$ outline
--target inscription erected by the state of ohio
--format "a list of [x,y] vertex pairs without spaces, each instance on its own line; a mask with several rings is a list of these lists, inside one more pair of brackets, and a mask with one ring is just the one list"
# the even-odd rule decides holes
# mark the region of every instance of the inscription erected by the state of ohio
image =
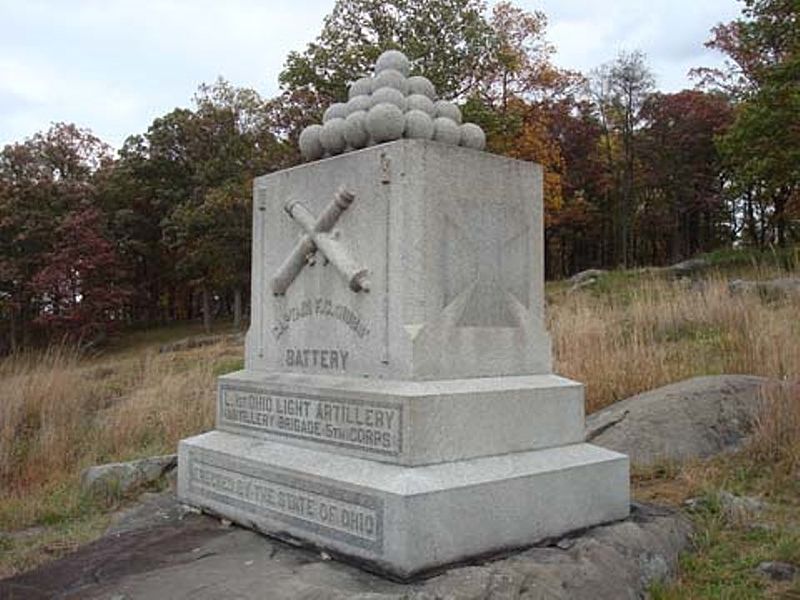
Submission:
[[221,402],[221,419],[224,424],[258,430],[268,433],[348,447],[380,454],[397,455],[402,451],[402,408],[400,404],[369,402],[344,399],[333,400],[297,395],[281,395],[248,388],[223,386],[220,390]]
[[190,460],[189,475],[189,486],[194,492],[211,500],[231,504],[252,515],[261,516],[266,510],[273,517],[298,527],[380,553],[382,549],[382,502],[376,498],[303,481],[284,474],[272,473],[263,469],[253,472],[247,466],[240,471],[230,466],[217,465],[196,455]]

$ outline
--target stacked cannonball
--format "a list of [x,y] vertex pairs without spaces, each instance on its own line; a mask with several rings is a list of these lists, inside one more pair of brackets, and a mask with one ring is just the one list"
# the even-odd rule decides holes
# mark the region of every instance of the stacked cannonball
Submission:
[[432,83],[423,76],[408,76],[410,64],[406,56],[397,50],[389,50],[380,55],[375,65],[373,77],[364,77],[352,83],[348,91],[348,103],[333,103],[323,114],[323,125],[315,124],[304,129],[299,138],[299,145],[302,156],[308,161],[403,138],[431,140],[481,150],[485,148],[485,134],[477,124],[463,123],[460,108],[451,102],[436,99],[436,92]]

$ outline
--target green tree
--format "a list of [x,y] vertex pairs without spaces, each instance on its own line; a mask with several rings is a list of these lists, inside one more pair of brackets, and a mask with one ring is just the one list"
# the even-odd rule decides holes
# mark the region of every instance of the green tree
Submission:
[[588,95],[594,103],[603,132],[603,144],[609,178],[614,182],[607,205],[611,207],[613,230],[614,265],[628,266],[633,256],[632,222],[634,217],[637,171],[637,149],[635,137],[642,122],[641,110],[645,102],[654,89],[654,77],[646,63],[644,54],[638,51],[630,52],[621,52],[615,60],[596,69],[590,74],[587,86]]
[[701,85],[724,90],[738,101],[733,125],[718,143],[725,160],[730,194],[743,202],[746,225],[751,241],[762,245],[768,243],[786,244],[790,236],[797,238],[800,216],[800,118],[800,21],[800,4],[795,0],[745,0],[741,18],[717,26],[708,45],[727,53],[729,60],[725,69],[701,69],[694,71],[701,79]]
[[210,328],[212,296],[222,297],[228,295],[233,297],[234,317],[237,327],[241,321],[242,300],[249,280],[250,252],[251,185],[253,177],[291,164],[294,151],[272,133],[273,124],[267,103],[253,90],[233,87],[222,79],[209,86],[201,86],[195,98],[196,110],[189,115],[184,128],[186,143],[182,149],[191,174],[188,193],[175,204],[163,223],[165,240],[173,253],[179,279],[201,290],[204,324]]
[[116,161],[100,174],[100,199],[106,212],[110,215],[110,229],[135,287],[135,293],[131,301],[131,321],[151,323],[179,316],[180,283],[175,269],[176,257],[173,248],[164,243],[164,223],[173,209],[193,194],[195,168],[190,153],[192,112],[185,109],[177,109],[154,120],[144,135],[133,135],[126,140]]
[[290,137],[296,136],[305,125],[319,120],[323,108],[333,102],[345,99],[348,84],[368,73],[381,52],[394,48],[402,49],[412,62],[412,71],[423,74],[433,82],[440,96],[447,98],[456,98],[468,95],[482,79],[496,45],[494,33],[484,14],[487,6],[480,0],[337,0],[331,13],[325,17],[321,33],[301,52],[290,52],[279,78],[284,93],[272,103],[275,121],[281,124],[283,132]]

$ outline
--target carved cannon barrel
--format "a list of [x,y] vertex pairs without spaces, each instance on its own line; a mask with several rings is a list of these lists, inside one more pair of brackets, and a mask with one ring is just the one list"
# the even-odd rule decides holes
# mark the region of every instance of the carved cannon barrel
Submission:
[[305,265],[310,255],[319,249],[344,277],[352,291],[369,291],[368,270],[359,266],[349,256],[340,242],[328,234],[342,214],[354,200],[354,195],[343,188],[339,188],[332,202],[328,204],[316,220],[310,212],[298,201],[289,201],[284,208],[288,215],[303,228],[305,234],[279,268],[271,281],[272,292],[276,295],[283,295]]
[[[316,222],[315,231],[326,232],[330,231],[341,215],[352,203],[354,199],[354,195],[343,188],[340,188],[335,195],[334,199],[322,212]],[[287,205],[287,212],[290,212]]]
[[284,261],[276,272],[271,281],[271,287],[274,295],[283,295],[305,265],[309,256],[316,250],[316,246],[309,236],[305,235],[294,249]]
[[352,290],[356,292],[361,291],[368,291],[369,285],[367,278],[367,269],[360,267],[349,255],[340,242],[327,232],[316,230],[317,222],[309,211],[300,202],[295,202],[286,208],[294,220],[299,223],[309,236],[314,244],[337,269],[345,279]]

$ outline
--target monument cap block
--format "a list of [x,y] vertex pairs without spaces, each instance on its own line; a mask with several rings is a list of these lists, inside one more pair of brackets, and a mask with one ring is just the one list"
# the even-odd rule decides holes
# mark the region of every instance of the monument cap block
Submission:
[[415,380],[551,373],[550,342],[543,323],[543,264],[541,166],[431,141],[404,139],[310,163],[255,179],[254,188],[252,319],[247,339],[246,366],[247,370]]

